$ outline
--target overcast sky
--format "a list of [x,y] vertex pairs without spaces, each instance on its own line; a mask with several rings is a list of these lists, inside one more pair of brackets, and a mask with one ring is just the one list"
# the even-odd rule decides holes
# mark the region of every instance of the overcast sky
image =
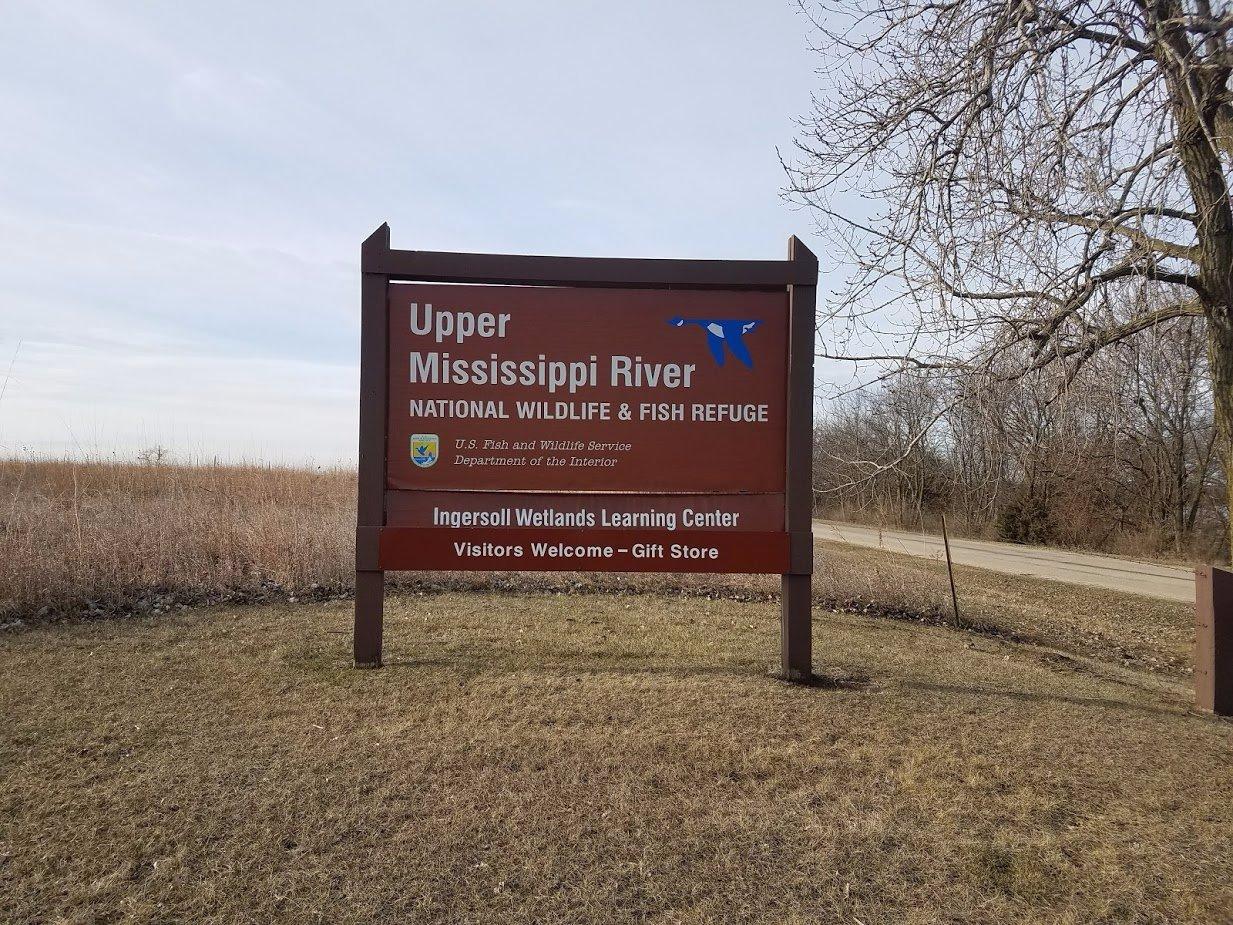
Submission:
[[386,220],[395,248],[630,256],[781,258],[790,232],[816,247],[809,217],[782,202],[777,146],[786,149],[815,84],[804,22],[788,0],[629,0],[625,2],[179,3],[9,2],[0,12],[0,389],[0,455],[127,455],[159,443],[179,456],[328,464],[355,460],[360,240]]

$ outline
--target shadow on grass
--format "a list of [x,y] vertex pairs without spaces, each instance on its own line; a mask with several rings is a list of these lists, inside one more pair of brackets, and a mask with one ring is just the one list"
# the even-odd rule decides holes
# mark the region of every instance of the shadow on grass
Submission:
[[[764,664],[750,662],[724,665],[605,664],[601,659],[511,661],[507,659],[490,659],[475,655],[459,655],[446,658],[391,657],[382,669],[397,672],[420,669],[442,669],[455,671],[461,680],[474,680],[485,676],[521,673],[569,676],[579,680],[584,677],[656,677],[678,680],[703,678],[771,682],[789,689],[878,694],[900,692],[942,695],[965,700],[973,698],[1011,700],[1022,703],[1058,703],[1146,716],[1175,717],[1192,713],[1183,699],[1174,700],[1174,706],[1157,706],[1106,697],[1092,697],[1045,692],[1034,692],[983,685],[948,684],[894,677],[877,680],[866,674],[842,668],[822,668],[807,682],[786,682]],[[1163,691],[1156,696],[1171,697]]]
[[[1189,709],[1182,700],[1176,707],[1154,706],[1109,698],[1074,696],[1062,694],[1005,689],[979,685],[942,684],[915,680],[896,681],[895,688],[967,698],[975,697],[1008,699],[1024,703],[1063,703],[1068,705],[1106,709],[1131,714],[1175,717],[1189,713],[1200,716]],[[1166,693],[1160,691],[1159,696],[1166,697]]]
[[474,655],[455,655],[448,658],[388,658],[383,664],[382,669],[399,670],[425,668],[439,668],[452,669],[463,675],[472,676],[499,674],[531,673],[551,675],[635,677],[649,675],[682,678],[705,677],[737,679],[770,678],[764,669],[756,665],[707,665],[611,664],[609,660],[600,658],[571,660],[552,659],[516,661],[505,658],[486,658]]
[[716,679],[770,681],[791,689],[810,689],[840,691],[867,691],[879,687],[867,674],[834,667],[820,669],[806,682],[784,680],[777,669],[764,662],[747,661],[738,663],[673,665],[647,662],[615,664],[610,657],[580,657],[576,659],[555,658],[512,660],[506,657],[486,658],[480,654],[453,654],[447,658],[388,656],[380,668],[396,672],[419,669],[450,669],[468,678],[499,674],[527,673],[583,677],[658,677],[676,679],[711,678]]

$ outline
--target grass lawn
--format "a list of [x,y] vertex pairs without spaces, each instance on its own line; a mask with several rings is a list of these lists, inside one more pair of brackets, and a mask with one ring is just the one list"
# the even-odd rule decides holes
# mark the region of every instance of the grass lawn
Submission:
[[[1188,676],[1191,672],[1194,637],[1194,606],[1189,604],[958,565],[955,569],[961,617],[966,625],[984,633],[1008,636],[1081,656],[1143,670]],[[879,550],[825,542],[816,544],[814,588],[815,603],[866,612],[935,622],[954,623],[945,562]]]
[[1184,678],[1127,669],[1122,662],[1073,661],[1029,644],[914,623],[816,612],[816,658],[834,683],[812,689],[781,684],[766,674],[777,653],[777,605],[655,595],[453,594],[394,596],[387,605],[387,668],[360,672],[349,667],[349,604],[199,609],[161,617],[38,626],[0,634],[0,920],[5,923],[534,922],[1015,923],[1233,923],[1233,724],[1191,714]]

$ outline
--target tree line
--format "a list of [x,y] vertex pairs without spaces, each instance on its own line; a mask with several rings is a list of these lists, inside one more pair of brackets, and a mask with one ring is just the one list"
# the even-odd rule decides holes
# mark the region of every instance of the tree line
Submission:
[[1179,317],[1093,356],[1075,376],[1054,365],[1023,375],[976,383],[961,377],[940,378],[908,366],[883,379],[875,389],[863,389],[827,402],[819,415],[815,444],[816,502],[819,516],[904,527],[934,529],[943,513],[951,527],[970,534],[1021,542],[1059,544],[1130,553],[1159,553],[1209,559],[1227,555],[1226,490],[1215,423],[1205,330],[1199,320]]

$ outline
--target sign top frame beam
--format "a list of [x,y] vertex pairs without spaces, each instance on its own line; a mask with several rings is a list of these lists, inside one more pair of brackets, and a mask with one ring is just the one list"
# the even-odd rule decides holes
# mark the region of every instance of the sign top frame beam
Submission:
[[485,254],[391,249],[389,224],[382,224],[362,245],[362,272],[383,275],[394,281],[467,283],[471,284],[666,289],[776,290],[791,286],[816,285],[818,260],[804,245],[792,239],[803,251],[794,252],[795,260],[707,260],[647,258],[603,258]]

